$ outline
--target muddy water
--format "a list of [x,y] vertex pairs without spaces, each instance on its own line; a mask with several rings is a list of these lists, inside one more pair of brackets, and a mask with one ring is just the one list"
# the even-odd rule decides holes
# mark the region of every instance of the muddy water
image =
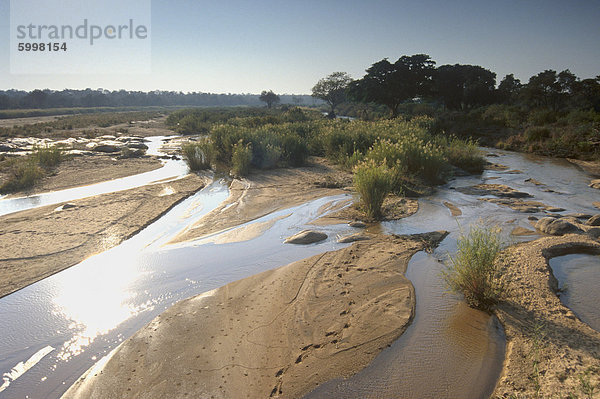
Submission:
[[[308,224],[326,203],[346,201],[350,196],[324,198],[253,221],[270,227],[250,241],[220,244],[206,240],[175,246],[164,245],[169,239],[225,199],[228,194],[225,181],[218,182],[183,202],[139,235],[111,250],[6,297],[0,299],[0,398],[58,398],[86,370],[130,335],[178,300],[207,291],[233,281],[319,253],[344,247],[336,242],[336,236],[357,231],[344,225],[322,227],[330,237],[322,243],[304,247],[282,244],[284,238],[304,228],[315,228]],[[366,370],[344,381],[331,382],[321,392],[333,397],[482,397],[493,389],[503,357],[503,336],[494,319],[466,307],[457,296],[446,294],[438,273],[447,254],[455,250],[459,229],[481,218],[501,225],[507,234],[516,226],[531,228],[526,215],[461,193],[456,188],[484,182],[506,184],[550,205],[566,208],[568,212],[596,213],[591,205],[598,193],[587,187],[590,178],[567,163],[498,151],[499,156],[489,159],[525,172],[505,172],[487,171],[482,176],[460,178],[441,188],[434,196],[420,200],[420,212],[404,220],[383,223],[373,228],[389,233],[407,234],[443,229],[452,232],[433,254],[418,254],[409,265],[408,276],[416,287],[417,310],[414,322],[400,339],[381,353]],[[455,219],[443,204],[450,201],[463,212]],[[530,177],[547,185],[536,185],[526,182]]]
[[[504,239],[508,243],[534,239],[539,236],[514,237],[509,234],[516,226],[533,229],[525,214],[479,200],[475,197],[461,194],[456,188],[482,183],[505,184],[517,190],[530,193],[537,200],[548,205],[565,208],[564,213],[574,212],[597,213],[591,204],[598,193],[588,187],[589,177],[565,161],[499,151],[494,151],[499,157],[490,157],[489,161],[509,166],[506,171],[487,171],[480,177],[460,178],[439,189],[434,197],[421,200],[419,212],[413,216],[399,221],[382,223],[378,230],[396,233],[417,233],[435,229],[449,230],[452,234],[431,254],[420,253],[410,261],[407,276],[415,287],[417,305],[415,319],[409,328],[391,347],[386,349],[364,370],[347,379],[337,379],[322,385],[305,397],[310,399],[339,397],[350,398],[488,398],[500,374],[505,348],[503,331],[496,318],[469,308],[457,296],[447,293],[440,274],[448,254],[455,252],[459,231],[480,220],[488,224],[496,224],[503,228]],[[461,209],[462,215],[453,218],[443,204],[446,200]],[[597,294],[587,304],[597,311]],[[590,291],[577,285],[572,291]],[[600,269],[596,268],[596,283],[600,277]],[[542,184],[530,183],[530,177]],[[542,217],[545,213],[539,212],[532,215]],[[587,272],[593,273],[587,266]]]
[[484,313],[471,309],[457,298],[444,295],[443,283],[439,277],[440,263],[432,254],[418,253],[410,262],[407,275],[415,287],[417,302],[415,319],[409,328],[391,347],[384,350],[371,365],[350,379],[329,381],[305,397],[308,398],[405,398],[477,398],[489,396],[500,373],[504,354],[504,336],[497,320]]
[[554,274],[558,281],[561,292],[559,296],[562,302],[568,307],[584,322],[596,330],[600,332],[600,312],[598,306],[600,302],[600,292],[598,288],[600,285],[600,255],[578,254],[571,254],[552,258],[549,262]]

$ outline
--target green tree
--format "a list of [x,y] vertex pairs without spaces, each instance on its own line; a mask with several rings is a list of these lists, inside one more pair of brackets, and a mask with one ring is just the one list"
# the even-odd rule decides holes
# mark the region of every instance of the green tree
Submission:
[[553,70],[546,70],[530,78],[528,83],[523,90],[523,98],[526,104],[532,108],[546,108],[554,110],[559,110],[566,107],[570,103],[579,82],[578,78],[567,69],[559,73]]
[[513,74],[508,74],[503,78],[498,87],[498,98],[499,102],[506,104],[513,104],[517,101],[519,93],[522,87],[522,85],[519,79],[515,78]]
[[364,102],[372,102],[386,106],[390,111],[392,117],[397,117],[399,105],[408,100],[429,95],[431,91],[435,63],[427,54],[418,54],[411,56],[402,56],[393,64],[386,59],[377,62],[367,69],[366,74],[362,79],[352,82],[349,88],[349,94],[354,100]]
[[312,96],[320,99],[326,102],[330,107],[329,117],[335,117],[335,108],[346,100],[346,91],[348,86],[352,79],[346,72],[335,72],[318,81],[312,89]]
[[279,103],[280,101],[280,97],[271,90],[267,92],[268,91],[264,90],[259,97],[259,100],[266,103],[268,108],[272,108],[273,105]]
[[593,109],[597,112],[600,112],[600,75],[594,79],[584,79],[578,82],[574,86],[573,98],[572,101],[574,106],[581,109]]
[[493,103],[495,99],[495,82],[496,74],[480,66],[455,64],[456,65],[445,65],[438,67],[433,79],[434,83],[435,94],[444,104],[448,109],[462,110],[466,110]]

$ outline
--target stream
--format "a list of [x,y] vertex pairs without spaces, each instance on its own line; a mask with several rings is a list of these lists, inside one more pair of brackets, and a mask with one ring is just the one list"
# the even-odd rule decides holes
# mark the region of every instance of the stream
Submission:
[[[171,238],[220,204],[228,195],[227,180],[216,177],[215,182],[179,204],[140,233],[120,245],[57,274],[0,299],[0,398],[59,398],[80,375],[131,335],[177,301],[214,289],[230,282],[322,252],[341,248],[349,244],[337,244],[337,237],[358,231],[344,224],[318,227],[330,237],[323,242],[303,247],[283,244],[284,238],[304,228],[315,228],[307,223],[318,217],[321,206],[350,199],[348,194],[318,199],[293,208],[273,213],[250,223],[276,220],[268,230],[248,241],[220,244],[205,240],[166,246]],[[598,192],[588,187],[590,177],[565,161],[494,150],[498,156],[488,160],[509,166],[509,171],[485,171],[482,176],[459,177],[438,189],[434,195],[421,199],[419,211],[413,216],[397,221],[384,222],[370,228],[388,233],[408,234],[447,229],[451,233],[433,253],[417,253],[409,263],[407,275],[415,287],[417,303],[415,319],[404,334],[365,369],[349,379],[329,381],[306,397],[396,398],[400,391],[404,397],[484,397],[490,394],[499,375],[504,355],[504,335],[496,319],[466,306],[459,296],[446,293],[439,273],[448,254],[455,251],[460,229],[481,219],[500,225],[508,242],[536,239],[536,235],[521,238],[508,235],[515,226],[532,229],[526,215],[459,192],[456,188],[487,182],[507,185],[517,190],[527,192],[548,205],[566,208],[566,212],[598,213],[591,204],[598,196]],[[453,218],[443,202],[448,200],[461,209],[462,215]],[[548,185],[536,185],[526,181],[529,177]]]

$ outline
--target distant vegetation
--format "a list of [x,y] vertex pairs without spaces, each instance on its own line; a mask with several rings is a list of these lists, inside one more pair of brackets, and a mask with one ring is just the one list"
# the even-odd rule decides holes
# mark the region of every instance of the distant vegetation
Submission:
[[[196,107],[253,106],[259,106],[261,103],[257,95],[249,94],[224,94],[193,92],[186,93],[174,91],[152,91],[148,92],[120,90],[116,91],[111,91],[100,89],[73,90],[69,89],[59,91],[44,89],[46,90],[34,90],[30,92],[15,90],[0,91],[0,110],[15,109],[79,108],[106,107],[171,107],[175,106]],[[314,100],[308,95],[279,95],[282,104],[305,105],[315,104]]]
[[91,127],[107,127],[130,122],[148,120],[160,117],[164,115],[164,111],[136,111],[134,112],[122,112],[100,113],[81,114],[58,117],[56,120],[29,124],[17,125],[13,127],[0,127],[0,137],[45,137],[55,131],[67,131]]

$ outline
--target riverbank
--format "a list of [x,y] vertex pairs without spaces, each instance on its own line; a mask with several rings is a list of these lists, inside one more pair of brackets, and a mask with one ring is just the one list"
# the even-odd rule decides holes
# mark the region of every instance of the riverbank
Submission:
[[[154,157],[147,157],[118,159],[110,155],[87,155],[68,158],[55,167],[53,171],[42,179],[31,189],[14,193],[8,195],[7,198],[14,198],[29,195],[72,188],[130,176],[151,171],[162,167],[161,161]],[[0,182],[5,179],[0,170]]]
[[[299,205],[314,199],[343,193],[349,191],[342,189],[352,184],[352,177],[351,173],[335,167],[323,158],[312,158],[310,163],[304,167],[275,169],[257,172],[243,179],[234,179],[230,186],[230,194],[229,198],[195,224],[191,226],[173,239],[170,243],[177,243],[199,239],[242,225],[279,210]],[[254,229],[252,234],[236,235],[236,241],[248,239],[257,234]]]
[[510,286],[495,313],[505,328],[507,343],[506,356],[502,373],[494,393],[498,397],[570,397],[582,393],[586,394],[584,383],[594,387],[600,383],[600,333],[578,319],[571,310],[564,306],[557,295],[558,286],[547,260],[553,257],[573,253],[600,253],[600,242],[581,235],[572,234],[559,237],[547,237],[514,246],[508,249],[501,261],[505,278]]
[[337,251],[328,252],[238,281],[208,293],[180,302],[162,314],[116,349],[108,361],[99,368],[94,368],[65,394],[63,398],[110,397],[143,397],[147,398],[178,397],[238,397],[242,391],[247,398],[287,397],[301,397],[322,383],[335,377],[352,375],[369,364],[378,353],[401,335],[412,319],[414,310],[414,289],[404,275],[408,261],[414,253],[437,245],[445,236],[445,231],[420,235],[406,236],[379,236]]
[[[207,183],[207,179],[195,175],[191,175],[173,182],[145,186],[133,189],[72,201],[67,204],[56,204],[1,216],[0,223],[0,271],[3,277],[0,283],[0,298],[24,287],[78,263],[90,256],[115,246],[140,231],[181,201],[199,190]],[[113,171],[127,171],[118,165]],[[100,173],[96,169],[96,173],[106,178],[104,170]]]

